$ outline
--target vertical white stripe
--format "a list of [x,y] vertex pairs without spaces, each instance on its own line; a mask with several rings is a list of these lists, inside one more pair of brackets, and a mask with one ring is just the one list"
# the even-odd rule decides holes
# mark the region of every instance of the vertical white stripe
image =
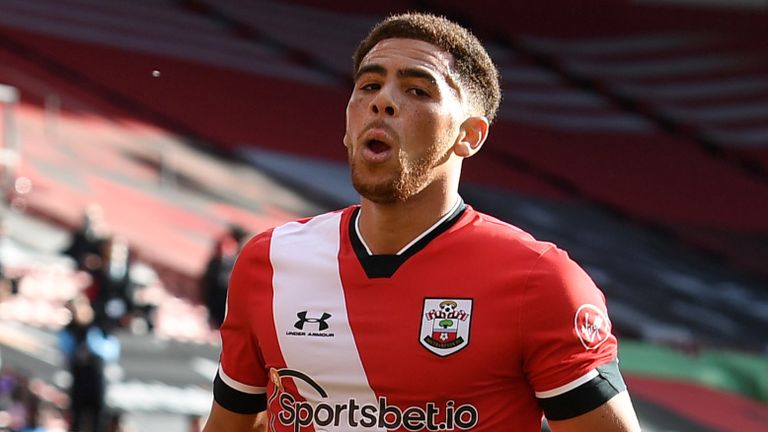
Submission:
[[[317,216],[305,224],[291,223],[275,229],[271,244],[270,256],[274,272],[273,281],[274,298],[273,309],[278,341],[288,368],[303,372],[314,380],[329,394],[324,400],[311,386],[301,384],[301,380],[294,379],[303,398],[312,403],[347,404],[351,397],[360,405],[377,403],[376,395],[370,387],[361,362],[348,320],[343,288],[340,279],[338,264],[341,212]],[[300,336],[289,333],[300,331],[294,327],[298,320],[297,313],[307,311],[306,318],[320,318],[325,312],[332,315],[326,321],[330,327],[323,332],[334,337]],[[320,429],[330,431],[350,430],[346,415],[342,415],[339,427],[327,426]],[[318,331],[318,323],[306,322],[304,328],[306,332]]]

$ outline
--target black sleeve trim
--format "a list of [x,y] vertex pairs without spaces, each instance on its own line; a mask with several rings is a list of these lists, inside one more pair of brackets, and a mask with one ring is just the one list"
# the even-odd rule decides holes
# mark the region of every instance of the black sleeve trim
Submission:
[[588,412],[600,406],[618,394],[626,390],[626,386],[618,368],[618,362],[614,361],[597,368],[598,376],[574,389],[560,395],[549,398],[540,398],[539,403],[543,410],[547,419],[552,420],[563,420],[575,417]]
[[220,405],[226,409],[239,414],[256,414],[262,411],[266,410],[266,394],[253,394],[242,392],[231,387],[226,384],[217,373],[213,383],[213,393],[215,401]]

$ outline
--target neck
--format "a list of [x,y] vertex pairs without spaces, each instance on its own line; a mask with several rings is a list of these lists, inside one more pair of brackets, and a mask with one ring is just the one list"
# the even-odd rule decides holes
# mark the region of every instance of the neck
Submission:
[[395,254],[434,224],[443,216],[451,210],[458,200],[458,194],[455,190],[450,193],[444,192],[435,196],[423,191],[406,201],[388,204],[377,204],[362,197],[361,202],[361,209],[359,219],[359,227],[361,235],[373,254]]

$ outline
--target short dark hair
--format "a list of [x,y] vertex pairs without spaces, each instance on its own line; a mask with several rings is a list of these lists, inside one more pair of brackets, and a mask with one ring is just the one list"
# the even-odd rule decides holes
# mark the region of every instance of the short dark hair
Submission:
[[492,121],[496,114],[501,98],[498,70],[480,41],[467,29],[443,17],[421,13],[407,13],[388,17],[375,26],[366,38],[361,41],[353,56],[354,69],[352,74],[356,74],[365,55],[379,42],[386,39],[400,38],[420,40],[434,45],[451,54],[454,62],[452,68],[457,72],[459,83],[469,94],[470,102],[483,111],[484,115]]

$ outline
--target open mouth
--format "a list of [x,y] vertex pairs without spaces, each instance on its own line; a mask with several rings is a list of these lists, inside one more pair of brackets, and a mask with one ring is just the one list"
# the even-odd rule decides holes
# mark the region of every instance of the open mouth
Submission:
[[390,146],[384,142],[379,140],[372,139],[367,142],[366,145],[368,149],[377,154],[383,153],[389,150]]

